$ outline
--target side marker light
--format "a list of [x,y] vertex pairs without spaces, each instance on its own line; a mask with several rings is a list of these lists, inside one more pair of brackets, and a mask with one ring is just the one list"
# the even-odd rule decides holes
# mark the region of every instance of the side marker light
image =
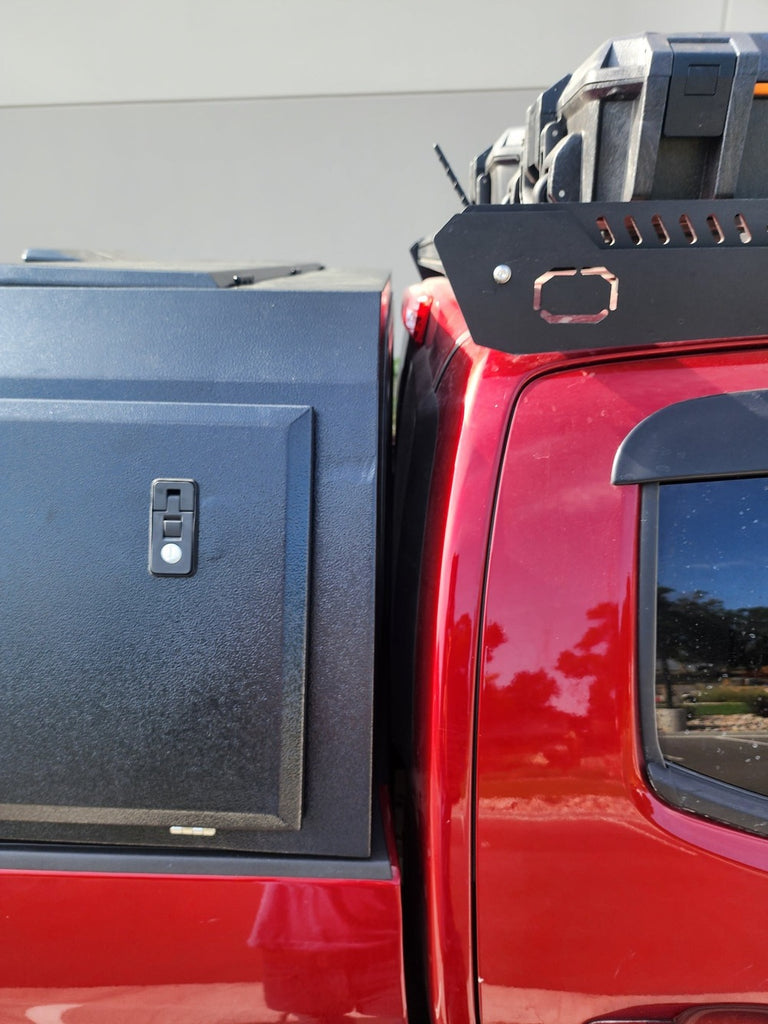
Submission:
[[429,320],[429,316],[432,303],[432,297],[415,289],[408,289],[405,294],[402,310],[403,322],[415,344],[421,345],[424,341]]

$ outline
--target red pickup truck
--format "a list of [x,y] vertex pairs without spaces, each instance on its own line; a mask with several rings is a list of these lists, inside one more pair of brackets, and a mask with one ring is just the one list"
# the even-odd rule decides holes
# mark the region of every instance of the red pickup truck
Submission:
[[[768,897],[768,335],[764,309],[768,262],[768,36],[647,36],[609,43],[533,105],[525,133],[508,132],[473,163],[467,209],[413,250],[423,279],[407,291],[402,314],[409,334],[390,453],[386,404],[389,291],[369,282],[326,287],[317,268],[236,276],[210,286],[194,276],[163,283],[45,253],[6,273],[0,402],[5,523],[17,516],[0,575],[9,622],[0,659],[6,705],[0,822],[0,1021],[249,1024],[352,1020],[444,1024],[584,1024],[591,1021],[756,1024],[768,1016],[768,968],[760,952]],[[203,293],[192,319],[228,337],[231,303],[267,302],[253,307],[271,332],[281,303],[304,303],[285,337],[301,329],[330,350],[345,330],[379,342],[372,449],[345,459],[328,457],[327,423],[351,444],[370,429],[323,378],[310,399],[297,389],[299,357],[283,349],[256,407],[224,356],[184,376],[189,352],[206,355],[176,318]],[[217,664],[245,679],[260,669],[231,655],[249,642],[233,613],[247,598],[237,589],[214,640],[186,654],[217,609],[221,586],[273,543],[256,510],[232,543],[208,526],[235,517],[247,475],[286,499],[264,507],[281,522],[280,588],[271,569],[252,581],[266,621],[279,603],[284,617],[253,643],[283,650],[275,716],[268,678],[252,699],[267,717],[238,726],[219,753],[215,733],[243,714],[244,695],[216,677]],[[174,632],[157,625],[160,673],[136,656],[157,710],[135,716],[134,675],[120,673],[118,656],[141,635],[86,631],[81,622],[109,604],[113,630],[129,618],[133,568],[110,568],[102,551],[131,563],[134,527],[99,482],[99,458],[131,468],[157,447],[185,446],[185,461],[157,463],[151,501],[150,564],[137,567],[135,587],[163,593]],[[120,322],[121,360],[144,343],[129,325],[138,307],[169,342],[177,390],[158,398],[165,349],[148,347],[119,374],[102,350],[104,333]],[[74,447],[83,449],[78,478],[93,464],[99,497],[73,498],[59,469]],[[52,556],[45,540],[80,510],[92,547],[71,538]],[[351,344],[330,369],[361,391]],[[53,603],[44,596],[92,558],[94,568]],[[137,546],[146,551],[146,487],[141,476]],[[93,688],[81,681],[98,661],[110,667]],[[202,791],[208,810],[171,811]],[[257,438],[257,469],[237,451]],[[176,596],[198,586],[202,611]],[[290,689],[302,665],[306,653],[306,692]],[[250,529],[260,538],[258,554],[241,550]],[[137,628],[152,638],[156,619],[136,616]],[[37,520],[52,478],[57,501]],[[270,753],[279,732],[273,806]],[[197,448],[211,446],[211,465],[195,462]],[[164,685],[177,661],[182,686]],[[19,667],[20,644],[38,652]],[[76,367],[91,358],[87,384]]]

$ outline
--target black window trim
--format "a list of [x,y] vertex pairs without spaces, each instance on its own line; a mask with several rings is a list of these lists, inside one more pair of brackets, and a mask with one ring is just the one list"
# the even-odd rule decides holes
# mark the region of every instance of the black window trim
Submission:
[[661,484],[768,476],[768,390],[721,394],[674,403],[643,419],[622,442],[615,459],[612,480],[615,485],[641,484],[638,614],[638,691],[641,740],[647,777],[652,788],[671,806],[754,833],[768,836],[768,798],[666,761],[662,753],[657,730],[655,700],[659,499]]

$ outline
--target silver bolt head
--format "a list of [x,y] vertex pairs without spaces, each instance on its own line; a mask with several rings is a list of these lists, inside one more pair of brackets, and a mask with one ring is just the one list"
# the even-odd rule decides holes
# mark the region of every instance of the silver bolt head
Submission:
[[168,564],[175,564],[179,562],[183,555],[182,549],[179,545],[172,543],[168,543],[163,545],[160,551],[160,555],[164,562]]
[[492,274],[494,282],[501,285],[508,283],[512,276],[511,268],[505,264],[500,264],[495,267]]

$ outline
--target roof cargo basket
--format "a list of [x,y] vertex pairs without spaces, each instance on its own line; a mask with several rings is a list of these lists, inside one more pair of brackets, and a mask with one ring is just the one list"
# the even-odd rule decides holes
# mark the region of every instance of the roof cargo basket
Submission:
[[758,336],[768,333],[761,311],[764,274],[768,272],[768,161],[768,34],[647,35],[606,42],[580,68],[543,93],[529,110],[524,131],[509,129],[470,166],[469,209],[453,219],[435,236],[436,247],[476,343],[516,353],[646,345],[652,342]]

